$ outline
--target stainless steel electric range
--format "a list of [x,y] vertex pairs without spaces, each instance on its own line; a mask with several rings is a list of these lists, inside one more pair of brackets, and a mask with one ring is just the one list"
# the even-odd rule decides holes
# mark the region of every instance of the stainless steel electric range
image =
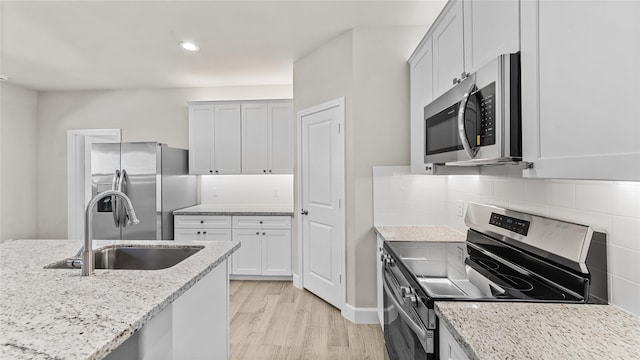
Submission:
[[498,301],[580,303],[606,304],[608,300],[607,292],[606,235],[587,226],[492,206],[469,203],[464,222],[469,228],[465,242],[385,242],[383,247],[384,333],[386,348],[390,359],[438,359],[438,322],[434,310],[434,301]]

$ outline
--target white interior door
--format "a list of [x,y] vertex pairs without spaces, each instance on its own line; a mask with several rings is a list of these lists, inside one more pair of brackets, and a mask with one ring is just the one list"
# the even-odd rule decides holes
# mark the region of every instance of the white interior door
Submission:
[[344,266],[345,236],[343,200],[344,196],[344,136],[343,132],[344,112],[344,99],[339,99],[313,108],[301,111],[298,115],[301,132],[300,157],[301,179],[301,207],[303,215],[300,216],[302,245],[302,282],[304,287],[338,308],[342,310],[344,302],[343,270]]

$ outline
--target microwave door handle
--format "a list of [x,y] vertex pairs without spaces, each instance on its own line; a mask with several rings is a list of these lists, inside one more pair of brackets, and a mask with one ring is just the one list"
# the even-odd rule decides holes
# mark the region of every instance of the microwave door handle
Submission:
[[[119,222],[120,222],[119,218],[117,202],[117,197],[115,196],[111,196],[111,206],[114,223],[116,227],[119,227]],[[117,168],[114,173],[113,179],[112,182],[112,190],[117,190],[121,175],[120,171]]]
[[419,340],[425,351],[427,351],[428,347],[427,344],[428,340],[427,331],[423,328],[411,318],[401,305],[391,290],[391,286],[387,277],[385,277],[384,280],[383,288],[388,298],[391,300],[399,315],[411,329],[415,333]]
[[471,147],[466,135],[465,116],[468,103],[471,94],[476,87],[475,82],[472,82],[467,91],[464,95],[460,102],[458,113],[458,132],[459,138],[465,151],[470,158],[473,159],[477,156],[478,148]]

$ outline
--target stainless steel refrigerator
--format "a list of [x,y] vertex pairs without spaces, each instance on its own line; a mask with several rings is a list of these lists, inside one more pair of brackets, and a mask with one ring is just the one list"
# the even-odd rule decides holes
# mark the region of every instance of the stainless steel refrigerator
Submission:
[[173,240],[173,210],[196,205],[196,176],[188,174],[188,150],[171,148],[164,144],[153,142],[142,142],[140,143],[97,143],[92,145],[91,162],[91,180],[92,196],[104,191],[112,189],[121,190],[130,197],[140,224],[126,226],[126,213],[121,204],[117,203],[115,197],[108,197],[100,201],[94,209],[93,220],[94,239]]

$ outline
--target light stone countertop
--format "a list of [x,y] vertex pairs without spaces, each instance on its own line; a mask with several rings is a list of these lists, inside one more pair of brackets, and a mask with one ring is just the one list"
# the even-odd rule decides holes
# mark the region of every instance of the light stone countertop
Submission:
[[440,320],[440,325],[448,329],[471,360],[481,360],[498,359],[502,360],[555,359],[571,360],[640,359],[640,319],[614,306],[608,305],[518,303],[503,302],[435,302],[435,311]]
[[153,245],[173,246],[186,245],[202,245],[203,249],[171,268],[159,270],[96,270],[95,275],[86,277],[80,276],[80,269],[44,269],[45,266],[75,255],[81,245],[79,240],[16,240],[0,244],[0,359],[102,359],[213,269],[240,247],[239,242],[189,241],[94,241],[94,249],[117,244],[148,246]]
[[466,235],[450,228],[445,226],[375,226],[374,229],[385,241],[434,241],[451,242],[466,241]]
[[176,210],[172,213],[175,215],[233,215],[256,216],[293,216],[294,211],[292,206],[266,205],[257,204],[253,205],[249,204],[241,205],[228,205],[206,204],[202,204],[194,206]]

